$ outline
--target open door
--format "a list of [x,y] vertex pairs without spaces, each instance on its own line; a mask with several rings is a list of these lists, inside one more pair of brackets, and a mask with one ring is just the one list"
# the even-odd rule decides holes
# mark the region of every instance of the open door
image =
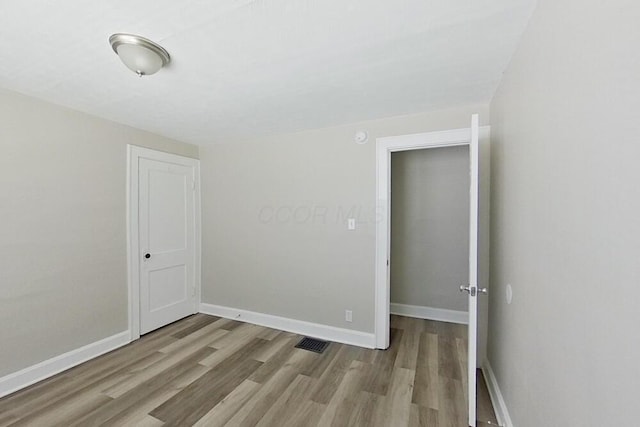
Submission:
[[481,291],[486,293],[486,289],[478,289],[478,211],[479,181],[479,125],[478,114],[473,114],[471,122],[471,132],[469,144],[470,160],[470,187],[469,238],[469,278],[467,286],[461,286],[460,290],[468,292],[468,359],[468,426],[476,427],[477,388],[476,379],[478,335],[478,295]]
[[[478,364],[478,295],[488,290],[478,288],[479,192],[480,185],[479,172],[479,142],[480,132],[478,115],[474,114],[471,119],[471,128],[378,138],[376,150],[377,172],[376,191],[377,195],[376,248],[375,339],[374,348],[385,349],[389,347],[390,283],[390,248],[391,214],[390,210],[391,192],[391,156],[392,152],[429,148],[468,145],[470,158],[469,263],[469,276],[467,284],[460,286],[460,290],[468,292],[468,364],[467,368],[468,382],[468,425],[475,427],[477,416],[477,382],[476,375]],[[483,228],[488,225],[483,222]]]

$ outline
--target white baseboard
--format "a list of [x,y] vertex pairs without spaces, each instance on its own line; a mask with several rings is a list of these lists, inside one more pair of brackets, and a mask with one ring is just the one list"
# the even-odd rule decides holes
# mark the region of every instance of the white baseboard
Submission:
[[390,303],[390,312],[393,314],[416,318],[440,321],[461,324],[468,324],[468,313],[463,311],[459,311],[444,309],[423,306],[405,305],[406,304]]
[[70,368],[127,344],[130,342],[130,335],[129,331],[125,331],[52,358],[10,374],[0,378],[0,397],[5,396]]
[[494,373],[488,361],[485,361],[482,367],[482,370],[487,383],[487,386],[496,417],[499,425],[506,427],[512,427],[514,426],[510,416],[505,402]]
[[200,312],[202,313],[245,322],[276,329],[330,341],[338,342],[368,348],[375,348],[375,337],[373,333],[368,333],[292,319],[257,312],[203,303],[200,306]]

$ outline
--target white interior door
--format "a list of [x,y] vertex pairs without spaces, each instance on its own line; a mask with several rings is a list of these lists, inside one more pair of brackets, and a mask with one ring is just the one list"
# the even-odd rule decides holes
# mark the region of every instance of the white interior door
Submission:
[[158,153],[158,156],[146,156],[138,158],[138,207],[139,219],[138,223],[139,241],[138,249],[139,281],[140,335],[197,312],[196,297],[196,199],[195,195],[197,171],[193,159],[185,158]]
[[469,413],[468,418],[469,426],[476,426],[476,416],[477,392],[476,375],[477,359],[478,327],[478,212],[479,178],[479,131],[478,114],[473,114],[471,122],[471,135],[469,148],[470,156],[470,187],[469,250],[469,281],[468,286],[463,288],[468,292],[468,313],[469,317],[468,326],[468,409]]

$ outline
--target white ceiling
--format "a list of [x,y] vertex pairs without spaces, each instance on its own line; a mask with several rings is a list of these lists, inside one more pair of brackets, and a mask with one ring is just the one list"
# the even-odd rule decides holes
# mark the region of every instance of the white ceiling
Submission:
[[[121,0],[97,1],[73,0],[0,0],[0,86],[105,118],[187,142],[204,144],[341,124],[361,120],[420,112],[464,104],[489,102],[535,5],[535,0]],[[121,63],[108,44],[108,37],[115,32],[137,33],[162,44],[172,55],[172,64],[155,75],[139,78]]]

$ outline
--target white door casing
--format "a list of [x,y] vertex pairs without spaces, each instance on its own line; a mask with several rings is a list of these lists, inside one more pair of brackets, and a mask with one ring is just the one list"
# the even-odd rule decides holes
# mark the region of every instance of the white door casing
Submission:
[[479,134],[488,135],[489,127],[478,128],[478,117],[475,113],[472,117],[472,126],[468,128],[408,135],[378,138],[376,149],[376,195],[377,199],[375,297],[375,336],[376,348],[385,349],[389,347],[390,316],[390,269],[391,215],[391,154],[395,152],[419,149],[468,145],[470,156],[470,214],[469,285],[474,287],[475,291],[469,293],[468,352],[468,390],[469,426],[476,426],[476,381],[477,351],[477,280],[478,196],[478,144]]
[[128,150],[128,214],[129,320],[132,341],[143,334],[194,313],[198,310],[200,294],[200,221],[199,160],[129,145]]

